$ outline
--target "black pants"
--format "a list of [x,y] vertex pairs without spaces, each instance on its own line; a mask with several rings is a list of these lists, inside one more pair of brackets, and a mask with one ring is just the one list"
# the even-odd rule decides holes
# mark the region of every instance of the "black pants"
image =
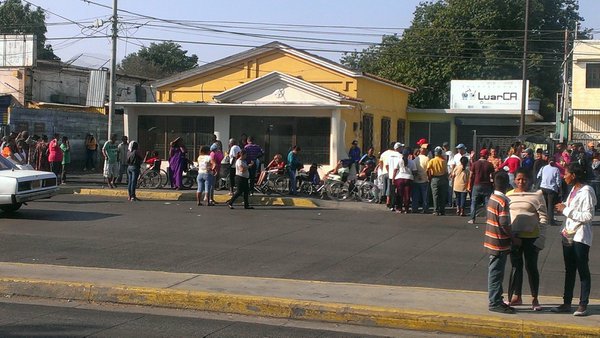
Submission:
[[52,172],[56,175],[58,184],[62,183],[61,182],[62,174],[62,162],[58,161],[52,161],[54,162],[50,162],[50,168]]
[[[254,187],[256,179],[257,174],[257,172],[258,174],[256,165],[254,165],[248,168],[249,178],[249,190],[252,191],[254,190]],[[258,162],[254,161],[255,164]]]
[[229,202],[229,204],[233,205],[233,204],[238,197],[243,194],[244,204],[245,208],[249,207],[249,182],[248,184],[249,179],[241,176],[235,176],[235,182],[237,189],[235,193]]
[[580,298],[579,305],[588,305],[589,301],[589,296],[591,288],[591,277],[588,263],[589,261],[589,246],[579,242],[574,242],[572,246],[563,246],[563,255],[565,266],[565,280],[563,300],[565,304],[571,304],[573,297],[573,291],[575,284],[576,273],[578,270],[581,284]]
[[510,257],[512,266],[511,275],[509,282],[509,295],[513,294],[520,296],[522,295],[523,274],[523,266],[525,266],[527,273],[532,297],[537,297],[539,289],[539,273],[537,265],[539,253],[534,244],[537,238],[521,238],[522,243],[521,246],[512,246]]
[[554,221],[554,205],[559,201],[558,197],[558,193],[553,190],[544,188],[541,188],[546,203],[548,215],[548,223],[553,225]]
[[234,193],[234,189],[236,185],[236,178],[235,180],[236,175],[236,171],[235,167],[230,167],[229,170],[230,189],[230,192]]

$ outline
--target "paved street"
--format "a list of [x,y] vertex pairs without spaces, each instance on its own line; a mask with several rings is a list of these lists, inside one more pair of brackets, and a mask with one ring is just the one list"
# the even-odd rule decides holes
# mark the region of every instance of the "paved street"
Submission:
[[34,301],[25,299],[0,300],[0,337],[11,337],[57,336],[66,337],[219,337],[373,337],[384,336],[407,337],[452,337],[444,334],[377,328],[367,328],[359,326],[304,322],[289,320],[270,319],[193,311],[146,308],[131,306],[38,300]]
[[[297,209],[281,207],[259,207],[255,210],[230,210],[222,206],[197,208],[193,202],[147,202],[133,203],[109,198],[62,195],[49,200],[31,203],[15,215],[0,214],[0,261],[179,272],[245,276],[251,276],[427,287],[482,291],[486,289],[486,258],[482,250],[483,226],[466,225],[466,219],[452,216],[436,217],[429,215],[402,215],[369,210]],[[557,226],[549,229],[547,245],[540,258],[542,303],[544,295],[557,296],[562,294],[563,264]],[[590,262],[594,280],[598,280],[600,248],[593,245]],[[600,288],[592,288],[592,298],[600,299]]]

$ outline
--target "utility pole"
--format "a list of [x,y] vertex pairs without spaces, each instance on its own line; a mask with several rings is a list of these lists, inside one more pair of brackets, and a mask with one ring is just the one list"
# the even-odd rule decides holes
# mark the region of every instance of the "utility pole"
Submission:
[[519,134],[524,136],[525,130],[525,115],[528,103],[527,82],[527,63],[528,29],[529,5],[530,0],[526,0],[525,9],[525,14],[524,21],[525,19],[524,30],[523,57],[522,64],[522,91],[521,100],[522,98],[521,107],[521,112]]
[[563,72],[563,83],[561,108],[562,108],[560,112],[561,116],[560,120],[561,124],[560,137],[561,141],[567,140],[569,137],[568,129],[565,127],[565,123],[568,127],[571,124],[568,120],[569,91],[568,86],[568,53],[569,55],[568,46],[568,29],[566,27],[564,37],[564,49]]
[[109,96],[109,101],[108,124],[108,135],[107,139],[111,139],[110,138],[113,132],[112,129],[112,121],[114,114],[115,107],[116,85],[116,64],[117,44],[118,32],[117,9],[117,0],[113,0],[112,32],[112,47],[111,62],[110,73]]

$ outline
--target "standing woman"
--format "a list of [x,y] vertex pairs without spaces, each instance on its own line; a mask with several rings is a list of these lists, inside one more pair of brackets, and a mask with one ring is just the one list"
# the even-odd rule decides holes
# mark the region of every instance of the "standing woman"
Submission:
[[62,169],[61,180],[63,184],[66,183],[66,179],[67,169],[71,161],[71,157],[70,150],[71,152],[70,143],[67,136],[63,136],[62,138],[62,142],[60,146],[62,153],[63,151],[62,165]]
[[470,172],[468,168],[469,158],[465,156],[460,158],[460,164],[456,165],[453,170],[452,174],[453,180],[453,191],[455,192],[457,207],[456,215],[460,216],[465,216],[465,208],[466,200],[468,189],[468,182],[470,182]]
[[60,147],[59,134],[55,133],[52,140],[50,142],[48,148],[48,159],[50,166],[51,171],[55,174],[57,178],[58,184],[61,184],[61,173],[62,167],[63,153]]
[[410,212],[410,204],[412,193],[412,183],[414,179],[414,174],[418,171],[413,160],[409,159],[410,151],[411,150],[405,149],[402,152],[402,156],[397,166],[397,170],[394,170],[395,176],[395,183],[400,200],[397,204],[399,205],[399,212],[407,214]]
[[506,160],[501,164],[500,163],[499,169],[503,169],[504,167],[508,167],[509,184],[513,187],[515,187],[514,182],[515,175],[516,171],[521,165],[521,159],[516,155],[516,151],[514,147],[511,147],[508,153],[508,156]]
[[129,151],[127,155],[127,163],[128,185],[129,201],[140,201],[136,196],[136,191],[137,183],[140,173],[140,167],[143,161],[143,157],[138,150],[139,146],[137,142],[131,141],[129,144]]
[[236,161],[236,169],[235,184],[237,189],[235,194],[232,197],[227,203],[227,204],[230,209],[234,209],[233,204],[238,197],[243,194],[244,204],[244,209],[255,209],[249,205],[249,166],[253,165],[253,163],[249,164],[246,161],[246,150],[242,149],[240,152]]
[[197,188],[196,197],[198,206],[202,206],[202,193],[204,193],[204,200],[208,206],[214,205],[211,200],[210,196],[214,180],[214,174],[216,170],[216,164],[214,159],[210,155],[210,149],[207,145],[200,147],[200,154],[197,159],[198,165]]
[[187,151],[183,143],[182,139],[179,137],[170,143],[171,148],[169,155],[169,176],[172,188],[179,190],[183,188],[182,181],[183,172],[188,163],[186,156]]
[[510,306],[522,305],[523,265],[527,272],[532,298],[532,311],[542,311],[538,300],[539,280],[539,273],[537,265],[539,253],[545,246],[545,234],[548,221],[546,204],[541,190],[530,192],[531,182],[530,171],[523,166],[515,172],[515,182],[516,188],[506,194],[510,201],[510,209],[512,233],[521,240],[519,245],[512,244],[510,257],[512,266],[509,282],[509,292]]
[[571,307],[576,276],[576,271],[580,274],[581,289],[578,309],[572,314],[576,316],[584,316],[588,315],[587,307],[591,288],[591,276],[589,268],[589,251],[592,244],[592,221],[594,214],[594,209],[597,202],[593,188],[588,185],[584,184],[586,176],[585,168],[578,163],[573,162],[566,167],[564,178],[566,184],[573,187],[565,203],[556,204],[555,209],[566,217],[561,234],[563,238],[563,255],[565,267],[565,281],[563,299],[563,304],[552,309],[553,312],[572,312]]

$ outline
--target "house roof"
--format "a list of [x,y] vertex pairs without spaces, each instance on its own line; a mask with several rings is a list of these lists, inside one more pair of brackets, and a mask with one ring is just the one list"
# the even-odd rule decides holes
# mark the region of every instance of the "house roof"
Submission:
[[247,50],[201,66],[190,70],[179,73],[165,79],[159,80],[154,83],[154,87],[162,87],[198,75],[238,62],[255,57],[271,50],[281,50],[306,60],[311,61],[324,67],[354,78],[364,78],[397,88],[412,93],[416,91],[415,89],[405,85],[370,74],[356,71],[349,69],[338,63],[333,61],[277,41],[273,42]]
[[219,102],[228,103],[241,99],[243,96],[255,91],[259,88],[278,83],[281,83],[296,88],[321,99],[337,102],[351,101],[360,102],[360,100],[351,98],[331,90],[311,83],[296,77],[280,72],[275,71],[268,74],[250,81],[228,90],[214,96],[214,99]]

